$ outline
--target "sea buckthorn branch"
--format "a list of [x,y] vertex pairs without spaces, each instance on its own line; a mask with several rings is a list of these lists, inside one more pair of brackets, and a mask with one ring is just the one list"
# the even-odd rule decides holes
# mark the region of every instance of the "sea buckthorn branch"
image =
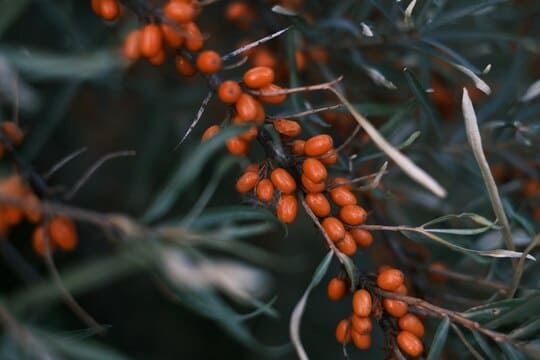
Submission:
[[281,35],[283,34],[292,28],[292,25],[283,29],[277,31],[256,41],[247,44],[229,53],[222,56],[222,61],[226,61],[241,54],[246,52],[248,50],[256,47]]
[[343,80],[343,76],[339,76],[339,77],[333,80],[323,83],[312,85],[303,86],[292,88],[285,88],[278,90],[256,90],[251,89],[247,91],[252,95],[261,96],[271,96],[284,95],[314,91],[324,90],[328,90],[332,89],[334,85]]
[[478,331],[498,343],[508,343],[517,348],[523,348],[527,343],[516,341],[507,335],[499,332],[482,327],[478,322],[468,319],[461,313],[436,306],[422,299],[417,298],[379,289],[378,287],[371,290],[381,296],[402,301],[414,307],[418,308],[427,312],[429,314],[441,318],[447,317],[452,321],[465,327],[471,330]]
[[83,153],[87,151],[87,147],[84,147],[78,150],[77,150],[61,159],[50,168],[49,170],[42,174],[43,180],[47,181],[58,171],[71,161]]
[[318,113],[338,109],[343,107],[343,105],[339,104],[335,104],[337,105],[332,105],[310,109],[305,111],[282,115],[268,115],[266,119],[270,121],[280,118],[286,118],[288,119],[299,118]]

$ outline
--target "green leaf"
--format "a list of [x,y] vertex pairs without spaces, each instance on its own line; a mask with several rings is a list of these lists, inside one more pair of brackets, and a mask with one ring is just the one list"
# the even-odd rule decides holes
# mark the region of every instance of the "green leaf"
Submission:
[[535,335],[537,336],[540,332],[540,318],[533,318],[531,319],[512,331],[509,336],[514,339],[521,339],[529,337]]
[[472,330],[471,331],[477,343],[485,354],[488,356],[488,359],[496,359],[497,357],[491,347],[483,337],[484,336],[476,331]]
[[319,265],[316,270],[309,285],[301,298],[295,307],[291,316],[290,325],[290,334],[292,342],[296,350],[298,357],[302,360],[309,359],[303,347],[300,337],[300,326],[301,320],[309,295],[313,288],[317,286],[325,275],[333,257],[333,252],[329,251],[328,253]]
[[439,359],[448,336],[448,332],[450,324],[450,321],[448,317],[444,317],[441,321],[435,333],[433,341],[428,355],[427,360],[435,360]]
[[91,79],[104,76],[111,71],[120,69],[125,66],[125,61],[116,51],[110,50],[100,50],[83,54],[59,54],[33,49],[16,49],[1,47],[0,54],[6,56],[16,69],[26,77],[36,81],[64,80]]
[[441,16],[435,19],[431,22],[426,25],[426,31],[431,31],[438,27],[442,26],[451,22],[459,20],[467,16],[474,15],[474,14],[491,6],[497,4],[507,1],[508,0],[493,0],[489,1],[486,1],[482,3],[468,6],[465,6],[455,10],[446,12]]
[[520,305],[515,307],[508,311],[496,317],[492,320],[483,325],[486,327],[493,329],[498,328],[502,326],[519,323],[528,319],[532,316],[537,314],[538,310],[540,307],[540,294],[539,294],[530,298],[524,303]]
[[528,298],[523,297],[521,298],[507,299],[478,306],[469,309],[461,314],[469,319],[482,323],[486,322],[526,302]]
[[358,276],[359,276],[357,268],[352,259],[351,259],[346,255],[340,252],[339,251],[338,256],[339,258],[345,268],[345,270],[351,282],[351,291],[355,291],[355,285],[357,284]]
[[480,215],[473,213],[461,213],[459,214],[450,214],[442,216],[427,222],[422,225],[424,228],[430,225],[443,222],[450,220],[464,218],[469,219],[478,224],[488,227],[496,227],[495,223]]
[[205,210],[199,217],[193,221],[191,226],[194,228],[207,229],[217,225],[222,225],[225,223],[245,223],[258,222],[260,221],[273,223],[277,225],[283,226],[273,213],[266,209],[258,207],[248,206],[226,206],[224,207],[213,208]]
[[189,184],[195,180],[202,170],[207,161],[219,150],[223,147],[226,139],[239,134],[246,130],[246,126],[229,126],[208,140],[199,145],[182,161],[180,161],[178,166],[162,189],[156,196],[142,217],[142,221],[147,223],[153,221],[162,216],[172,207],[180,194],[186,189]]

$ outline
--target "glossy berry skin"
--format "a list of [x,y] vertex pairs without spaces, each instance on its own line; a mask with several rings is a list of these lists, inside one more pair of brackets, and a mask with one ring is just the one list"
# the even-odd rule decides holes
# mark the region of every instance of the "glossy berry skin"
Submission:
[[377,280],[377,284],[381,289],[386,290],[392,291],[398,288],[403,283],[404,279],[404,275],[399,269],[390,268],[383,271],[378,275]]
[[336,245],[341,252],[348,256],[353,256],[357,251],[357,245],[348,231],[346,231],[344,237],[336,243]]
[[258,174],[255,172],[245,172],[237,181],[236,186],[236,190],[240,193],[245,193],[253,189],[255,186],[258,180]]
[[[32,237],[32,245],[34,250],[37,254],[41,256],[45,256],[46,252],[45,241],[44,232],[44,228],[43,226],[39,226],[34,229]],[[54,246],[50,239],[49,240],[49,248],[51,252]]]
[[126,37],[123,46],[123,54],[128,60],[134,61],[140,58],[141,54],[140,40],[141,36],[141,30],[132,30]]
[[331,199],[335,204],[341,207],[343,207],[349,205],[354,205],[357,203],[357,199],[355,195],[349,190],[344,187],[336,187],[338,188],[334,188],[329,191]]
[[326,187],[326,185],[324,182],[316,183],[312,181],[307,177],[303,174],[301,176],[301,180],[302,184],[306,191],[312,193],[316,193],[324,191]]
[[196,65],[198,69],[201,73],[209,74],[218,72],[221,68],[222,62],[221,57],[216,51],[210,50],[203,51],[197,56]]
[[285,136],[293,137],[297,136],[301,133],[302,129],[300,125],[295,121],[285,119],[281,118],[277,118],[279,119],[274,120],[273,125],[277,132]]
[[383,306],[386,311],[392,316],[399,318],[403,316],[407,313],[408,309],[408,305],[404,302],[399,300],[384,298],[383,301]]
[[146,57],[150,58],[157,55],[162,49],[162,42],[163,40],[161,30],[159,26],[155,24],[149,24],[144,26],[142,30],[140,40],[140,44],[141,54]]
[[244,74],[243,78],[244,84],[250,88],[257,89],[270,85],[274,80],[274,72],[271,68],[263,66],[259,66],[250,69]]
[[99,5],[101,17],[105,20],[110,21],[117,19],[120,13],[120,9],[118,4],[116,0],[101,0]]
[[165,43],[171,48],[176,49],[182,46],[184,42],[184,39],[182,35],[172,27],[169,25],[165,23],[161,23],[160,25]]
[[349,225],[359,225],[365,222],[367,215],[366,211],[362,207],[355,205],[346,205],[340,209],[339,214],[340,219],[345,223]]
[[206,141],[215,135],[220,132],[221,128],[217,125],[213,125],[208,128],[205,131],[202,136],[202,140],[203,142]]
[[306,202],[310,208],[317,217],[322,218],[329,216],[331,212],[331,208],[330,204],[324,194],[320,193],[308,193],[305,197]]
[[296,183],[293,177],[289,173],[288,171],[282,168],[277,168],[272,171],[271,176],[271,180],[275,187],[281,192],[285,194],[289,194],[293,193],[296,189]]
[[345,229],[342,222],[338,219],[334,217],[328,217],[323,220],[321,224],[330,239],[334,242],[341,240],[345,235]]
[[372,308],[372,299],[371,295],[368,291],[364,289],[359,290],[355,291],[352,301],[352,305],[353,311],[356,316],[363,317],[367,317],[371,314]]
[[355,313],[352,318],[352,329],[356,332],[360,334],[370,334],[372,331],[372,327],[373,327],[371,319],[368,317],[361,316],[357,316]]
[[274,187],[272,183],[269,179],[262,179],[257,185],[256,190],[256,194],[258,199],[263,202],[271,202],[273,198],[274,192]]
[[401,284],[397,289],[393,290],[394,293],[402,295],[406,295],[408,294],[408,290],[405,284]]
[[371,338],[372,340],[371,334],[361,334],[353,330],[351,333],[351,338],[354,344],[358,349],[362,350],[366,350],[370,348],[371,344]]
[[328,296],[330,300],[334,301],[338,301],[342,299],[343,299],[347,291],[347,284],[344,280],[337,278],[332,278],[328,284],[327,291]]
[[414,357],[420,356],[423,352],[423,347],[422,343],[418,337],[412,333],[408,331],[401,331],[397,336],[397,342],[399,347],[403,352],[409,356]]
[[[287,96],[286,94],[279,94],[277,95],[261,95],[258,97],[262,102],[270,104],[279,104],[285,101]],[[260,88],[259,90],[264,93],[270,93],[280,91],[284,89],[275,84],[270,84]]]
[[279,198],[276,208],[277,217],[284,223],[288,224],[293,222],[296,217],[298,209],[298,205],[296,197],[294,195],[284,194]]
[[157,66],[163,64],[165,60],[165,56],[166,57],[164,49],[161,49],[156,55],[151,57],[148,59],[151,64],[155,66]]
[[177,56],[175,60],[175,65],[178,72],[182,75],[188,77],[194,76],[197,72],[197,69],[186,58],[182,56]]
[[332,150],[322,156],[319,160],[325,165],[327,166],[331,166],[335,164],[337,162],[338,158],[338,154]]
[[175,22],[182,23],[186,23],[191,22],[195,15],[195,10],[193,5],[185,2],[175,1],[170,1],[164,8],[164,13],[167,17]]
[[295,155],[299,156],[304,154],[304,150],[305,142],[304,140],[294,140],[291,145],[291,153]]
[[351,229],[350,231],[351,235],[356,243],[359,247],[363,247],[365,248],[370,246],[373,242],[373,238],[372,234],[368,231],[363,229]]
[[2,132],[4,135],[6,137],[12,142],[17,145],[19,145],[23,142],[24,138],[24,134],[23,132],[17,124],[13,121],[5,121],[1,123],[1,128]]
[[423,336],[425,331],[424,326],[421,320],[415,315],[411,313],[406,313],[403,317],[399,318],[398,325],[401,330],[405,330],[410,332],[419,338]]
[[245,122],[252,121],[257,117],[259,110],[257,104],[257,100],[250,95],[246,93],[242,93],[236,103],[235,107],[238,117]]
[[203,47],[204,43],[204,39],[202,34],[198,26],[193,22],[189,22],[184,24],[182,28],[186,32],[185,39],[185,46],[189,51],[194,52],[199,50]]
[[324,181],[327,177],[328,174],[325,166],[319,160],[312,158],[307,158],[303,163],[302,167],[303,173],[305,176],[315,183],[319,183]]
[[75,225],[73,221],[69,218],[65,216],[55,216],[49,223],[48,229],[51,242],[57,245],[61,248],[65,250],[73,250],[76,246],[78,242],[78,237]]
[[352,186],[348,179],[343,177],[334,177],[336,178],[332,178],[330,182],[331,185],[335,185],[336,188],[340,187],[344,188],[348,190],[351,190]]
[[226,146],[229,152],[234,155],[240,156],[244,156],[248,153],[249,149],[249,143],[239,137],[230,137],[226,142]]
[[257,127],[255,126],[253,126],[240,135],[238,136],[242,139],[248,142],[249,142],[253,141],[256,137],[258,133]]
[[315,157],[323,155],[332,149],[333,144],[333,140],[329,135],[325,134],[320,134],[322,135],[317,135],[312,137],[306,141],[305,148],[305,154],[311,157]]
[[225,103],[230,104],[237,102],[240,97],[242,93],[242,89],[236,81],[230,80],[226,80],[219,85],[218,91],[218,95],[221,101]]
[[345,319],[342,319],[338,324],[336,328],[336,338],[337,342],[341,344],[345,343],[349,343],[351,339],[351,332],[349,321]]

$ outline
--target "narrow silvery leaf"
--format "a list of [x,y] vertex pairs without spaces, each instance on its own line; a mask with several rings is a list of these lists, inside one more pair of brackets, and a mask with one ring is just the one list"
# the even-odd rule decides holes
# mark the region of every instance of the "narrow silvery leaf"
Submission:
[[414,9],[416,4],[416,0],[412,0],[409,4],[405,10],[404,15],[406,24],[412,24],[412,13]]
[[389,89],[394,90],[398,88],[391,81],[387,80],[385,76],[375,68],[364,66],[364,68],[369,77],[374,81],[377,85],[385,87]]
[[491,95],[491,89],[489,85],[480,78],[472,71],[464,66],[458,64],[452,63],[453,66],[472,79],[474,83],[476,88],[483,92],[487,95]]
[[368,25],[363,22],[360,23],[362,31],[362,35],[363,35],[367,37],[373,37],[374,35],[371,29]]
[[520,100],[522,102],[527,102],[533,99],[539,95],[540,95],[540,79],[539,79],[530,86]]

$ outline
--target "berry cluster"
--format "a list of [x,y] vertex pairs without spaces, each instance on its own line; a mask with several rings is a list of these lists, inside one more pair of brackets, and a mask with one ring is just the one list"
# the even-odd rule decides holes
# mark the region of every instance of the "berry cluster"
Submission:
[[[39,212],[31,210],[23,210],[16,206],[0,205],[0,235],[3,236],[7,234],[10,228],[22,222],[25,218],[32,223],[39,223],[42,219],[42,214]],[[33,203],[37,204],[39,200],[30,187],[25,184],[20,176],[16,175],[12,175],[0,180],[0,193],[23,200],[29,203]]]
[[[408,305],[404,301],[381,297],[371,290],[377,287],[383,290],[394,292],[401,295],[407,295],[407,288],[404,283],[404,275],[400,270],[388,267],[383,267],[376,279],[365,279],[364,288],[357,289],[352,295],[352,305],[353,313],[349,318],[340,320],[336,328],[336,339],[341,344],[348,344],[351,340],[358,349],[365,350],[371,346],[371,335],[373,327],[372,315],[377,322],[388,321],[394,330],[397,344],[404,353],[415,358],[423,353],[423,345],[420,339],[424,334],[424,327],[422,322],[415,314],[408,312]],[[349,293],[350,285],[346,279],[337,277],[330,280],[327,290],[328,296],[332,301],[338,301],[342,299]]]

